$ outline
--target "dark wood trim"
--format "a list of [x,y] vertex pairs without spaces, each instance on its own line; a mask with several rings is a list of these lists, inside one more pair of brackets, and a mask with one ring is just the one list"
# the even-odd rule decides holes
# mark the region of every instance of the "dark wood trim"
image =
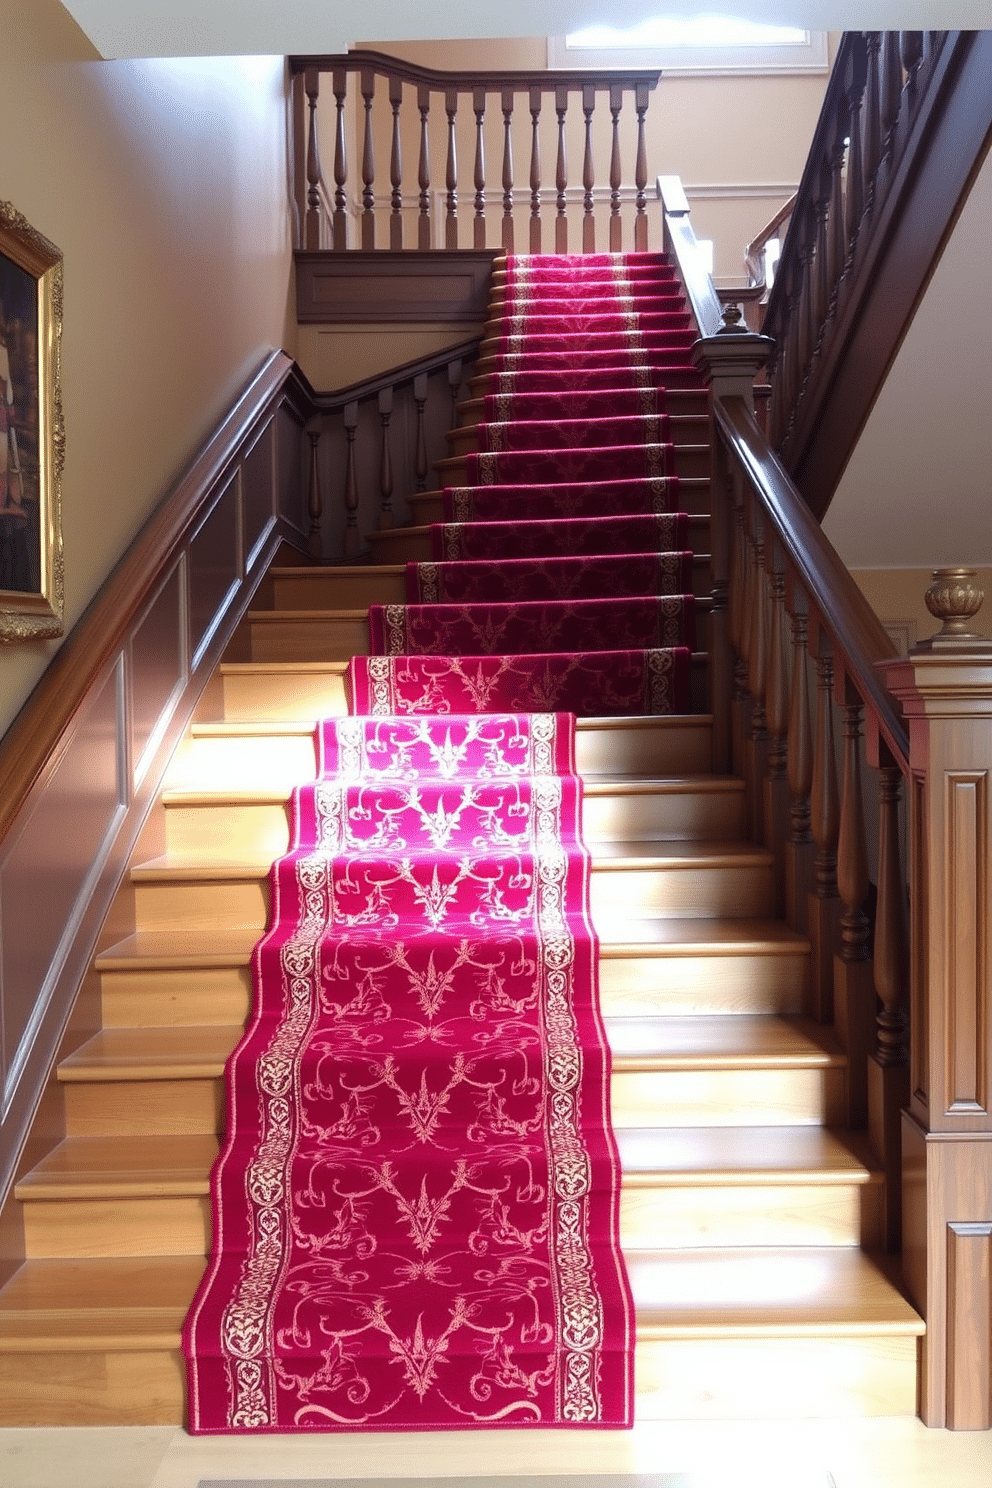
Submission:
[[311,393],[315,408],[322,413],[333,413],[349,402],[371,398],[386,389],[395,389],[411,382],[420,374],[429,374],[450,366],[457,361],[469,362],[477,358],[480,338],[476,336],[399,365],[385,372],[335,390]]
[[[818,518],[826,511],[992,140],[992,31],[957,33],[948,39],[936,63],[926,95],[904,139],[895,141],[893,175],[877,186],[879,209],[861,235],[830,338],[816,371],[816,383],[804,399],[790,449],[789,466],[793,480]],[[779,330],[768,317],[764,323],[773,335]],[[775,287],[783,282],[781,263]]]
[[660,69],[598,71],[594,69],[569,70],[446,71],[424,67],[374,50],[356,50],[345,54],[297,55],[288,58],[291,76],[311,69],[325,73],[337,69],[353,72],[365,69],[437,90],[450,89],[465,91],[481,88],[488,92],[501,91],[505,86],[520,91],[535,88],[550,94],[560,87],[575,90],[591,84],[604,89],[617,85],[629,90],[639,88],[655,89],[662,75]]
[[721,437],[755,491],[813,607],[826,623],[849,680],[860,695],[904,774],[909,772],[909,739],[907,726],[877,670],[877,665],[898,655],[894,643],[796,489],[775,453],[770,450],[758,425],[740,396],[714,401],[713,415]]
[[481,250],[454,250],[443,252],[399,251],[295,252],[297,317],[300,324],[459,323],[485,322],[488,309],[489,288],[494,258],[502,256],[502,249]]

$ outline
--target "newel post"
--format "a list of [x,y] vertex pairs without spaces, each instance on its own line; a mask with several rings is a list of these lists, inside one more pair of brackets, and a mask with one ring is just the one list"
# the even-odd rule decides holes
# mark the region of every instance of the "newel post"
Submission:
[[884,663],[887,685],[902,702],[910,730],[910,901],[912,906],[909,1107],[903,1114],[902,1145],[904,1271],[912,1299],[927,1321],[923,1345],[920,1413],[928,1426],[988,1430],[992,1420],[992,918],[992,643],[971,631],[970,618],[982,601],[971,571],[945,570],[937,572],[926,603],[945,623],[942,632],[901,659]]
[[[711,615],[710,668],[714,722],[713,763],[715,770],[727,770],[730,762],[730,701],[733,689],[733,660],[727,605],[737,602],[743,574],[734,574],[735,592],[731,595],[731,569],[737,540],[734,502],[725,498],[729,474],[715,427],[711,455],[713,502],[713,530],[711,536],[713,610]],[[740,396],[754,412],[753,388],[756,377],[768,359],[774,344],[771,339],[739,329],[741,318],[738,306],[728,306],[723,315],[723,324],[715,335],[702,337],[692,348],[691,359],[701,372],[714,400]]]

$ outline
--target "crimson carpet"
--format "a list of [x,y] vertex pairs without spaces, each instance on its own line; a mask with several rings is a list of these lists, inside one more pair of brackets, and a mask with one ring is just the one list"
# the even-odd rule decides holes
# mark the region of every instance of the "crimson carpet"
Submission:
[[589,856],[581,840],[581,783],[575,772],[575,715],[685,712],[695,623],[686,517],[678,511],[662,368],[675,368],[672,385],[693,385],[685,351],[693,338],[676,281],[659,255],[506,260],[505,308],[478,445],[432,536],[435,562],[408,565],[407,603],[371,608],[372,655],[350,662],[351,716],[318,727],[316,780],[293,793],[291,851],[272,867],[270,929],[254,952],[254,1015],[227,1069],[227,1135],[213,1177],[214,1251],[184,1329],[192,1432],[631,1425],[633,1408],[633,1313],[618,1237],[619,1166],[609,1123],[609,1053],[597,1005],[597,945],[589,914]]

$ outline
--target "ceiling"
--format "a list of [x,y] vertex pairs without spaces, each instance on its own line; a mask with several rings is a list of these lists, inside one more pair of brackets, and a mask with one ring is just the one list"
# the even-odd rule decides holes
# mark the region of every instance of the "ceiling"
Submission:
[[313,53],[340,52],[361,39],[397,40],[421,38],[549,35],[612,19],[627,25],[658,14],[718,13],[830,30],[924,26],[938,20],[941,26],[992,28],[992,0],[362,0],[360,7],[338,0],[150,0],[63,0],[63,4],[103,58]]

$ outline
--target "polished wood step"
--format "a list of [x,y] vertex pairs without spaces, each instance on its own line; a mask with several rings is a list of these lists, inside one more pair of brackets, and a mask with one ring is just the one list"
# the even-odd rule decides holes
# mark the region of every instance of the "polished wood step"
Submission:
[[404,602],[406,564],[380,565],[364,564],[348,566],[271,567],[253,599],[254,608],[271,608],[275,610],[357,608],[370,605]]
[[[709,478],[711,474],[711,451],[709,443],[704,441],[703,436],[709,433],[709,420],[702,420],[698,439],[693,443],[684,442],[673,446],[670,473],[682,479],[693,478]],[[461,486],[470,484],[467,464],[462,454],[453,454],[435,462],[434,466],[440,486]]]
[[[676,919],[623,919],[600,921],[600,1001],[604,1013],[619,1016],[689,1015],[742,1013],[798,1016],[804,1009],[809,969],[809,943],[776,921]],[[104,1027],[156,1026],[242,1023],[248,1017],[251,995],[251,955],[258,935],[252,930],[222,930],[217,927],[201,931],[145,932],[129,936],[101,953],[95,962],[100,981]]]
[[614,1124],[624,1128],[739,1126],[744,1111],[750,1124],[766,1126],[819,1125],[840,1126],[845,1118],[846,1060],[833,1032],[809,1021],[743,1014],[697,1017],[607,1018],[607,1033],[612,1051],[611,1104]]
[[[258,714],[242,718],[197,721],[175,756],[164,783],[168,790],[209,783],[256,787],[261,780],[289,791],[297,781],[312,778],[315,766],[313,738],[318,715],[311,712],[308,696],[299,703],[300,713],[273,718],[265,714],[265,689],[271,672],[265,667],[258,676]],[[585,718],[577,719],[575,742],[576,766],[585,781],[698,776],[711,759],[712,717],[702,714]]]
[[[590,901],[594,923],[623,914],[643,915],[767,917],[774,912],[774,862],[768,851],[741,842],[629,841],[608,840],[597,843],[590,879]],[[165,854],[133,866],[130,874],[138,930],[206,929],[222,926],[263,931],[268,923],[270,859],[240,860],[205,860],[194,854]]]
[[[625,1250],[712,1245],[852,1245],[877,1242],[880,1231],[881,1176],[837,1136],[814,1128],[620,1131],[616,1133],[622,1169],[620,1236]],[[211,1235],[210,1171],[221,1146],[215,1134],[146,1137],[78,1137],[66,1139],[16,1185],[16,1195],[23,1205],[26,1255],[32,1259],[80,1256],[208,1255]]]
[[912,1415],[916,1408],[916,1353],[925,1325],[888,1276],[885,1264],[856,1248],[781,1248],[745,1250],[695,1249],[630,1256],[629,1270],[637,1314],[637,1413],[639,1419],[757,1419],[795,1415],[826,1417]]
[[[658,781],[594,781],[585,788],[583,808],[583,838],[591,846],[606,838],[731,839],[742,835],[744,822],[743,782],[729,778],[703,777]],[[165,809],[166,851],[225,861],[253,855],[273,859],[288,851],[290,828],[287,791],[274,785],[267,789],[196,787],[192,782],[182,789],[168,789],[160,796]]]
[[[707,413],[678,413],[665,416],[666,428],[660,438],[674,447],[675,472],[679,473],[679,454],[684,449],[704,445],[709,432],[709,418]],[[451,455],[455,456],[480,452],[479,424],[463,424],[446,431],[446,439]]]
[[[676,506],[688,514],[688,546],[700,552],[709,547],[711,490],[711,483],[707,477],[682,479],[679,484]],[[411,515],[411,525],[417,526],[445,521],[441,490],[413,494],[407,497],[407,505]],[[374,541],[371,534],[368,541]]]
[[308,720],[311,728],[318,718],[345,715],[349,710],[346,683],[348,661],[318,663],[308,660],[294,663],[222,662],[216,673],[218,687],[212,690],[203,707],[209,708],[212,702],[217,717],[233,722],[260,719]]
[[[607,1032],[612,1052],[612,1105],[615,1124],[629,1127],[714,1126],[739,1124],[742,1109],[756,1125],[839,1125],[842,1120],[847,1063],[832,1031],[804,1020],[748,1015],[607,1019]],[[126,1135],[129,1109],[139,1134],[204,1133],[222,1129],[221,1080],[227,1058],[243,1033],[243,1024],[103,1028],[59,1065],[58,1078],[64,1093],[68,1135]],[[180,1092],[190,1090],[189,1102]]]
[[[924,1325],[876,1261],[854,1247],[765,1248],[751,1253],[713,1249],[632,1253],[628,1262],[635,1302],[637,1342],[636,1391],[638,1419],[781,1417],[783,1413],[848,1416],[910,1414],[915,1410],[916,1341]],[[157,1257],[32,1261],[24,1264],[0,1295],[0,1421],[4,1425],[181,1423],[185,1413],[184,1372],[179,1343],[182,1323],[203,1270],[202,1257]]]
[[[661,411],[676,417],[687,415],[707,417],[709,410],[709,393],[705,387],[673,388],[664,390]],[[473,396],[460,402],[457,406],[458,418],[463,425],[477,425],[485,419],[485,396],[487,389],[481,385],[489,380],[480,378],[470,380],[469,386]],[[493,395],[497,395],[497,390],[493,388]],[[473,383],[480,384],[477,390]],[[562,416],[568,416],[562,409]],[[568,396],[566,391],[562,396]]]

